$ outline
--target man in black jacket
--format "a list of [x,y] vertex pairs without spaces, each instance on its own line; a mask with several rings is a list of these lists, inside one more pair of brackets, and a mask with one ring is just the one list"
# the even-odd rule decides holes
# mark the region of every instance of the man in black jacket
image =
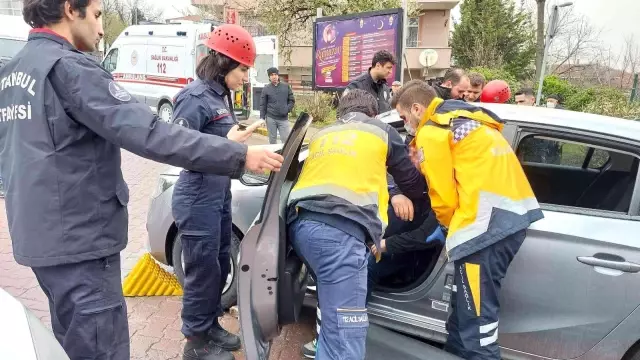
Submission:
[[439,97],[445,100],[455,99],[456,100],[463,100],[466,92],[470,86],[470,81],[468,76],[464,70],[459,68],[451,68],[447,70],[441,83],[434,86],[434,89]]
[[360,89],[366,91],[371,94],[377,99],[378,105],[378,114],[391,110],[390,102],[391,92],[387,84],[386,80],[393,71],[393,67],[396,63],[394,56],[389,52],[385,50],[381,50],[374,54],[372,61],[372,65],[367,72],[352,80],[344,91],[343,95],[354,89]]
[[293,110],[295,103],[294,95],[289,84],[280,81],[279,76],[279,72],[277,68],[273,67],[267,70],[271,83],[264,87],[261,96],[260,119],[265,121],[267,125],[268,135],[270,144],[275,144],[277,141],[277,134],[279,131],[281,140],[284,144],[290,132],[290,125],[288,119],[288,114]]

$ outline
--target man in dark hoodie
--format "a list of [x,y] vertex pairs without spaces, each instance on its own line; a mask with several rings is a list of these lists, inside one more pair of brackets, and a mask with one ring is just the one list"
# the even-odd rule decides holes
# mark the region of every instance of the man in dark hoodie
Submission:
[[466,92],[470,86],[470,81],[469,77],[463,69],[457,68],[451,68],[447,70],[441,83],[434,86],[434,90],[436,91],[438,97],[444,100],[463,100]]
[[391,110],[390,102],[391,92],[386,80],[391,74],[396,63],[395,57],[389,52],[385,50],[381,50],[374,54],[371,67],[364,73],[350,82],[343,94],[343,96],[353,89],[361,89],[371,94],[377,99],[378,107],[378,114]]
[[294,95],[289,84],[280,81],[279,76],[279,72],[277,68],[272,67],[267,70],[270,82],[262,89],[260,111],[260,119],[265,121],[267,125],[268,135],[270,144],[277,144],[277,135],[279,131],[281,141],[284,143],[289,135],[290,131],[290,125],[288,119],[288,114],[293,110],[295,103]]

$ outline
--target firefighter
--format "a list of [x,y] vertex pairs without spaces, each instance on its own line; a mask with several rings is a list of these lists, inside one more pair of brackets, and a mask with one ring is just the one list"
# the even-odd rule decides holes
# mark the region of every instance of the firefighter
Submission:
[[[5,203],[15,259],[20,265],[30,266],[49,301],[53,333],[71,359],[129,360],[130,354],[126,304],[122,293],[120,253],[127,245],[129,191],[121,172],[121,148],[150,159],[193,170],[238,178],[245,167],[257,171],[279,168],[283,157],[260,149],[252,149],[241,143],[191,130],[161,121],[144,103],[139,103],[98,64],[81,52],[94,52],[102,34],[100,0],[77,1],[25,0],[23,10],[24,20],[34,27],[24,48],[0,70],[0,168],[7,191]],[[247,135],[235,133],[240,140]]]
[[368,325],[366,305],[367,285],[367,244],[379,244],[387,224],[387,212],[389,197],[387,186],[387,168],[404,194],[412,198],[420,198],[427,191],[424,179],[411,163],[403,140],[394,128],[372,117],[377,113],[378,102],[376,98],[365,90],[354,89],[343,95],[338,108],[338,119],[335,125],[324,129],[313,136],[309,148],[309,155],[289,198],[287,223],[291,241],[296,251],[309,265],[316,277],[322,324],[320,331],[316,358],[322,360],[363,360],[365,355],[365,342]]
[[[220,299],[230,268],[230,250],[232,229],[230,177],[183,170],[180,174],[173,193],[172,210],[182,243],[185,276],[182,315],[182,331],[187,339],[184,348],[184,359],[233,359],[231,352],[240,349],[241,343],[239,337],[228,332],[219,324],[218,317],[223,315]],[[238,132],[231,97],[231,90],[239,90],[248,79],[249,68],[253,66],[256,56],[255,44],[250,34],[239,25],[225,24],[216,28],[209,36],[206,45],[210,50],[209,54],[201,60],[196,69],[198,79],[188,85],[176,95],[174,115],[175,123],[204,133],[224,138],[230,133]],[[244,133],[250,133],[261,125],[261,120],[251,125]]]
[[440,225],[439,233],[446,236],[446,251],[449,260],[454,262],[456,292],[452,299],[452,312],[447,324],[448,335],[446,349],[452,353],[469,360],[490,359],[499,360],[498,331],[499,295],[502,280],[510,263],[524,241],[527,227],[544,217],[521,166],[510,145],[501,134],[504,122],[490,111],[466,102],[455,100],[445,101],[437,97],[434,88],[417,79],[405,85],[394,99],[393,107],[416,129],[414,159],[427,179],[432,208]]
[[503,80],[493,80],[488,82],[482,90],[480,97],[480,102],[489,103],[504,103],[508,102],[511,96],[511,92],[509,84]]

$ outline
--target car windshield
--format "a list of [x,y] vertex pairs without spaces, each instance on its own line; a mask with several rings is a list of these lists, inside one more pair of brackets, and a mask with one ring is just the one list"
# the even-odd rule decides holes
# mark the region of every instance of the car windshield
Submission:
[[10,39],[0,38],[0,57],[12,58],[26,45],[26,41]]

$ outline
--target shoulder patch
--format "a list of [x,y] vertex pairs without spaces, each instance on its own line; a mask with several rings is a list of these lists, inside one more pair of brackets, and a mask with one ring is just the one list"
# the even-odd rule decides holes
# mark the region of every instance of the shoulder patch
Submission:
[[122,86],[118,85],[115,81],[111,81],[109,84],[109,92],[114,98],[123,102],[127,102],[131,100],[131,96]]
[[190,128],[189,123],[185,118],[179,118],[174,120],[174,124],[187,128]]

